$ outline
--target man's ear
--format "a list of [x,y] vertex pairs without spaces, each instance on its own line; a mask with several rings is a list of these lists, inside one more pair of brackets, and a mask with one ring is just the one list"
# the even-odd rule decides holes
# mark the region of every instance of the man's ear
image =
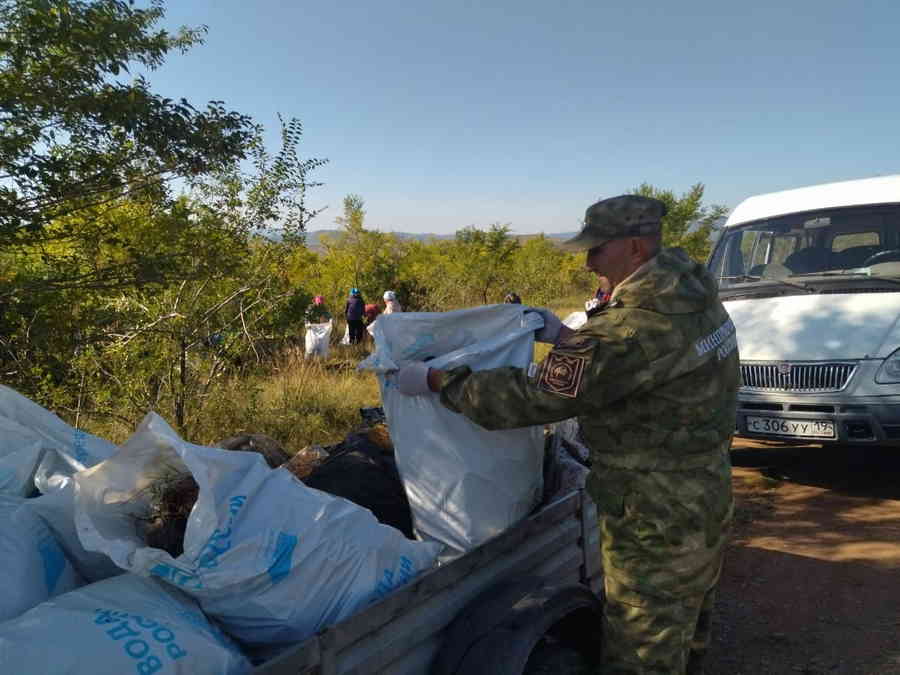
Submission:
[[629,251],[632,262],[635,263],[636,267],[643,263],[646,258],[646,251],[642,239],[637,237],[631,237]]

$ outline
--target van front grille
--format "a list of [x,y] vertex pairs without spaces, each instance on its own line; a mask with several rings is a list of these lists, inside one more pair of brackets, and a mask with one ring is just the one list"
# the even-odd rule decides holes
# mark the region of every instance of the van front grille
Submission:
[[741,364],[742,387],[749,390],[764,391],[779,391],[803,393],[823,393],[840,391],[846,386],[856,369],[856,364],[851,362],[803,363],[778,362],[774,363],[745,363]]

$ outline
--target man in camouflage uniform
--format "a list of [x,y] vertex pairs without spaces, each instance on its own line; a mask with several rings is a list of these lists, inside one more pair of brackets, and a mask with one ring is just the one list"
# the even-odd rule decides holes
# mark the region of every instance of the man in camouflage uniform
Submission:
[[606,308],[590,317],[581,330],[570,331],[548,310],[538,309],[546,321],[536,338],[555,345],[536,373],[510,367],[474,372],[465,366],[442,373],[417,362],[398,371],[399,389],[408,395],[439,391],[443,404],[489,429],[512,428],[578,417],[584,438],[593,455],[587,490],[598,505],[606,596],[602,673],[665,674],[697,673],[709,638],[709,619],[732,515],[731,470],[728,452],[734,427],[739,370],[734,326],[718,298],[715,280],[681,249],[659,249],[664,203],[640,196],[619,196],[589,206],[581,233],[567,244],[576,249],[588,249],[587,268],[609,279],[614,291]]

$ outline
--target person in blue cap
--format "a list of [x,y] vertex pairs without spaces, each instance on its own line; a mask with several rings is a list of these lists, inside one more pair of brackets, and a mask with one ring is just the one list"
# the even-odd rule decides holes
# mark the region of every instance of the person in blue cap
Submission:
[[357,288],[352,288],[348,299],[345,306],[345,315],[348,325],[349,339],[351,344],[357,344],[362,341],[364,333],[364,325],[363,320],[365,308],[365,304],[360,292]]

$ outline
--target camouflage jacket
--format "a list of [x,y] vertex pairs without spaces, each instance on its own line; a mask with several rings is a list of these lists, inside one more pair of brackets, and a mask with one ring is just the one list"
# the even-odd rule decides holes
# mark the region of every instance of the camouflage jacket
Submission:
[[723,456],[734,429],[739,365],[734,325],[717,296],[717,285],[704,266],[691,260],[682,249],[665,249],[618,285],[606,306],[565,342],[555,346],[540,366],[527,371],[511,367],[475,372],[464,366],[447,372],[442,376],[441,397],[443,404],[488,429],[511,428],[553,422],[577,416],[594,463],[619,470],[676,471],[698,469]]

